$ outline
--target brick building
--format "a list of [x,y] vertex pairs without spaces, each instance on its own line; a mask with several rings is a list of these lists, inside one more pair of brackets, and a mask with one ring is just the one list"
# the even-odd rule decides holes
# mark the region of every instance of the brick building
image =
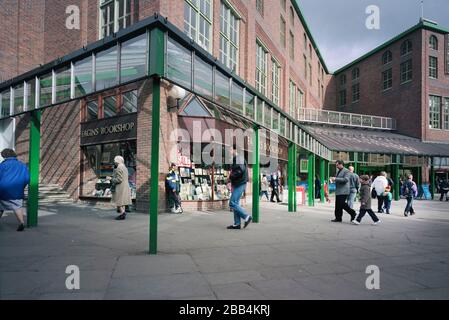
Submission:
[[[344,154],[348,162],[390,167],[399,180],[398,166],[408,164],[427,172],[422,176],[429,181],[429,157],[439,157],[441,164],[449,155],[449,146],[437,147],[420,141],[444,141],[446,133],[406,127],[415,112],[403,119],[401,108],[415,103],[416,114],[424,118],[427,114],[416,103],[418,97],[424,102],[429,94],[447,95],[434,80],[431,86],[421,87],[417,77],[423,73],[421,46],[428,32],[434,31],[441,47],[439,63],[443,65],[444,29],[424,23],[408,33],[415,49],[406,55],[413,57],[413,81],[402,86],[404,91],[393,88],[388,92],[364,90],[365,83],[380,76],[371,70],[379,70],[380,52],[364,57],[333,75],[329,72],[296,1],[188,0],[64,0],[20,1],[5,0],[0,15],[0,27],[11,31],[0,35],[0,74],[4,81],[0,86],[1,128],[15,127],[14,146],[23,160],[27,162],[32,144],[32,132],[37,120],[40,124],[40,177],[43,184],[55,183],[67,190],[73,198],[107,198],[104,177],[111,174],[113,154],[123,154],[131,170],[137,207],[145,210],[150,204],[150,182],[153,146],[159,145],[158,169],[159,203],[162,208],[164,201],[164,176],[172,159],[171,150],[184,141],[178,137],[173,141],[171,134],[176,129],[193,130],[192,118],[200,118],[199,124],[223,130],[257,126],[268,132],[261,142],[262,155],[276,159],[284,176],[296,176],[312,185],[317,166],[321,176],[329,175],[330,166],[323,165]],[[368,145],[356,150],[341,149],[304,125],[309,122],[325,123],[361,129],[394,130],[396,122],[399,132],[416,138],[414,150],[400,146],[401,137],[396,137],[399,147],[391,149],[370,149]],[[223,185],[218,182],[229,174],[222,167],[192,166],[192,160],[180,157],[178,162],[186,166],[191,186],[186,197],[196,209],[226,206]],[[336,104],[342,89],[339,78],[356,64],[360,68],[354,83],[359,83],[359,103],[345,107]],[[358,124],[353,116],[345,123],[344,114],[321,112],[334,109],[385,117],[363,117]],[[174,106],[169,100],[175,90],[181,88],[186,91]],[[393,66],[399,61],[398,40],[389,44],[394,55]],[[255,142],[250,136],[245,142],[245,153],[254,154]],[[67,28],[67,22],[74,24],[78,12],[73,6],[79,9],[80,30]],[[299,146],[298,158],[289,158],[292,145]],[[392,108],[384,98],[389,94],[397,99]],[[272,132],[279,136],[279,147],[270,142]],[[159,139],[153,139],[155,124],[160,125]],[[155,104],[161,110],[157,120],[153,119]],[[302,167],[288,166],[299,159]],[[192,182],[195,176],[203,176],[197,184]],[[347,74],[347,88],[353,82]],[[205,197],[197,188],[208,190]],[[430,90],[428,95],[422,94],[423,88]],[[5,137],[10,130],[1,129]],[[338,122],[330,121],[336,115]],[[160,93],[155,100],[155,90]]]

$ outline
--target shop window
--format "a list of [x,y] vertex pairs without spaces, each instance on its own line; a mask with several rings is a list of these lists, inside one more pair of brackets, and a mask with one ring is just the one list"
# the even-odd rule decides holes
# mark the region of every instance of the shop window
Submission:
[[257,101],[256,120],[257,122],[262,124],[263,122],[263,108],[264,104],[263,100],[258,98]]
[[95,75],[96,83],[96,91],[100,91],[115,86],[117,83],[117,47],[113,47],[109,49],[101,52],[96,55],[96,71]]
[[93,89],[92,84],[93,60],[92,56],[90,56],[74,63],[75,83],[75,97],[80,97],[91,93]]
[[445,130],[449,130],[449,98],[445,98],[444,109],[443,108],[444,114],[443,123],[443,127]]
[[199,94],[200,94],[209,99],[213,101],[213,80],[212,82],[213,74],[213,70],[212,66],[206,63],[198,57],[195,57],[194,72],[195,77],[194,80],[194,91]]
[[20,85],[15,87],[14,90],[14,112],[12,113],[17,114],[22,113],[24,110],[24,85],[22,84]]
[[215,98],[216,102],[226,107],[230,105],[230,82],[229,78],[225,76],[220,72],[216,71],[215,74]]
[[197,98],[193,98],[182,111],[180,114],[186,116],[206,117],[210,117],[212,116],[210,112],[205,108]]
[[112,117],[117,115],[117,101],[116,96],[108,96],[110,97],[105,97],[103,101],[103,108],[104,118]]
[[242,115],[243,115],[243,88],[239,85],[233,82],[232,87],[232,101],[231,106],[234,111]]
[[135,113],[138,109],[138,91],[136,90],[132,90],[134,91],[130,91],[123,93],[122,98],[121,114]]
[[40,77],[40,101],[39,106],[41,107],[46,106],[52,104],[52,72]]
[[113,176],[114,162],[114,158],[119,155],[123,157],[125,161],[125,165],[128,170],[128,182],[130,186],[132,199],[136,199],[136,158],[137,152],[135,140],[131,141],[90,146],[83,148],[83,153],[86,159],[86,166],[84,169],[84,176],[82,188],[82,195],[85,196],[101,198],[111,198],[112,194],[110,181],[105,178]]
[[56,71],[56,102],[60,102],[71,99],[71,70],[70,66],[68,66],[61,69],[57,70]]
[[267,104],[265,104],[264,111],[264,123],[267,128],[271,129],[271,107]]
[[0,101],[1,115],[2,117],[6,117],[10,115],[10,92],[9,90],[1,93]]
[[95,101],[91,101],[87,102],[86,107],[86,117],[85,119],[86,121],[97,120],[99,115],[99,111],[98,102],[94,100]]
[[277,111],[273,110],[273,117],[272,121],[273,125],[272,126],[273,130],[274,130],[279,133],[279,117],[280,115]]
[[245,114],[248,118],[253,119],[254,119],[255,112],[254,114],[255,103],[255,96],[247,91],[246,90],[245,97]]
[[285,117],[281,115],[280,126],[280,134],[284,136],[286,136],[285,130],[286,128],[285,123],[286,119]]
[[123,43],[121,49],[121,83],[123,83],[143,77],[147,74],[147,36],[148,35],[144,34],[140,36]]
[[180,45],[173,40],[169,38],[167,42],[167,77],[172,80],[176,83],[181,85],[189,89],[192,87],[191,81],[192,79],[192,57],[191,52]]

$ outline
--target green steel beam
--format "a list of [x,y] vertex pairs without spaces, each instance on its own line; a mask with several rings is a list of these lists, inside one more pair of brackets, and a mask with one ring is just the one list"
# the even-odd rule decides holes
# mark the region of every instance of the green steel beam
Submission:
[[325,194],[324,190],[325,178],[325,159],[321,158],[320,159],[320,177],[321,183],[320,196],[320,200],[323,204],[325,201]]
[[252,211],[252,216],[255,223],[259,223],[260,203],[260,187],[259,189],[260,181],[260,160],[259,131],[259,127],[255,125],[254,130],[254,140],[253,147],[254,145],[253,154],[253,188]]
[[293,172],[293,212],[297,212],[297,194],[296,190],[297,180],[297,163],[298,153],[297,146],[295,143],[293,146],[293,156],[292,160]]
[[294,212],[294,198],[293,200],[294,189],[293,176],[294,174],[293,169],[294,171],[293,164],[293,153],[294,145],[295,144],[291,143],[289,144],[288,155],[288,205],[288,211],[290,212]]
[[308,160],[308,206],[314,206],[314,196],[315,187],[314,189],[315,169],[315,156],[313,153],[309,153]]
[[153,80],[153,89],[152,112],[152,123],[151,152],[151,166],[150,189],[150,219],[149,250],[150,254],[157,254],[158,211],[159,195],[159,149],[160,127],[160,78],[155,77]]
[[28,194],[27,211],[27,227],[37,227],[38,223],[38,210],[39,182],[40,160],[40,139],[41,131],[40,133],[41,121],[41,110],[36,110],[30,113],[30,129],[29,152],[29,161],[30,181]]
[[391,167],[393,168],[392,172],[394,184],[394,193],[393,191],[395,201],[399,201],[400,199],[400,179],[399,174],[400,168],[398,164],[396,164]]

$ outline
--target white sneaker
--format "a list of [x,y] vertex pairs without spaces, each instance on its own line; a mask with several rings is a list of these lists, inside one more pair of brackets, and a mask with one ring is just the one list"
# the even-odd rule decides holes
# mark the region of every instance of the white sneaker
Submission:
[[373,222],[372,225],[375,226],[379,225],[381,221],[380,220],[376,222]]
[[360,222],[356,221],[358,220],[353,220],[351,223],[354,225],[360,225]]

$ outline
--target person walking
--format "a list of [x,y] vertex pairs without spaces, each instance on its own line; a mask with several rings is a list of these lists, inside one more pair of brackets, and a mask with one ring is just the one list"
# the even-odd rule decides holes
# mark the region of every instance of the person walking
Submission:
[[175,163],[171,163],[169,171],[166,177],[166,189],[167,195],[168,205],[170,209],[171,213],[182,213],[183,211],[182,206],[181,199],[179,195],[180,189],[180,178],[177,171],[177,167]]
[[385,199],[384,194],[386,189],[388,185],[388,181],[386,177],[386,175],[387,175],[385,171],[382,171],[379,176],[377,176],[374,180],[372,185],[376,192],[378,201],[378,213],[384,213],[383,208],[383,204]]
[[350,193],[348,199],[348,205],[352,210],[358,193],[360,188],[360,179],[358,175],[354,172],[354,168],[353,166],[349,166],[350,176],[349,175],[350,185]]
[[265,174],[264,174],[261,180],[261,184],[260,199],[264,198],[263,197],[263,195],[265,195],[267,199],[267,201],[269,201],[269,197],[268,192],[269,185],[268,180]]
[[361,179],[360,196],[360,200],[361,204],[360,207],[360,211],[356,219],[351,222],[355,225],[359,225],[367,212],[373,220],[373,225],[377,225],[380,221],[374,212],[371,207],[371,188],[369,184],[369,176],[363,175],[359,178]]
[[240,205],[240,201],[242,196],[245,191],[248,180],[248,174],[247,165],[244,157],[240,155],[237,151],[237,147],[233,145],[232,153],[233,157],[232,161],[231,170],[229,178],[232,186],[233,191],[229,203],[230,207],[234,214],[234,224],[227,227],[227,229],[241,229],[241,220],[244,219],[244,228],[246,228],[252,220],[252,218]]
[[270,186],[272,190],[270,202],[275,202],[274,199],[275,195],[278,203],[282,201],[280,200],[279,196],[280,186],[280,181],[278,173],[278,171],[274,172],[273,172],[270,177]]
[[336,184],[336,188],[335,219],[331,222],[342,222],[343,210],[345,210],[351,217],[352,222],[356,216],[356,212],[348,206],[347,202],[346,202],[350,193],[350,171],[344,167],[344,162],[341,160],[337,160],[336,163],[337,172],[336,177],[332,179]]
[[131,195],[131,191],[129,186],[128,177],[128,170],[124,163],[124,158],[121,156],[116,156],[114,159],[115,170],[114,168],[113,178],[109,177],[106,179],[110,180],[113,186],[112,199],[116,206],[120,215],[115,218],[117,220],[126,220],[126,215],[125,206],[128,206],[132,204]]
[[19,223],[17,230],[19,233],[25,229],[24,224],[24,212],[23,208],[24,190],[30,181],[30,175],[27,166],[17,159],[17,154],[11,149],[5,149],[1,151],[1,157],[5,160],[0,163],[0,219],[5,211],[13,211]]
[[387,175],[386,177],[388,182],[388,186],[387,186],[383,195],[384,197],[384,204],[383,209],[387,212],[385,213],[390,214],[393,193],[394,181]]
[[315,182],[315,199],[320,199],[321,197],[321,181],[319,175],[316,175]]
[[418,196],[418,189],[416,184],[413,180],[413,175],[409,174],[406,181],[404,182],[403,187],[402,194],[406,197],[407,203],[406,207],[404,211],[404,216],[408,217],[410,215],[414,215],[415,213],[414,209],[413,208],[413,198]]
[[445,178],[442,178],[439,184],[440,200],[441,201],[443,201],[445,195],[446,197],[446,201],[449,201],[449,184]]

